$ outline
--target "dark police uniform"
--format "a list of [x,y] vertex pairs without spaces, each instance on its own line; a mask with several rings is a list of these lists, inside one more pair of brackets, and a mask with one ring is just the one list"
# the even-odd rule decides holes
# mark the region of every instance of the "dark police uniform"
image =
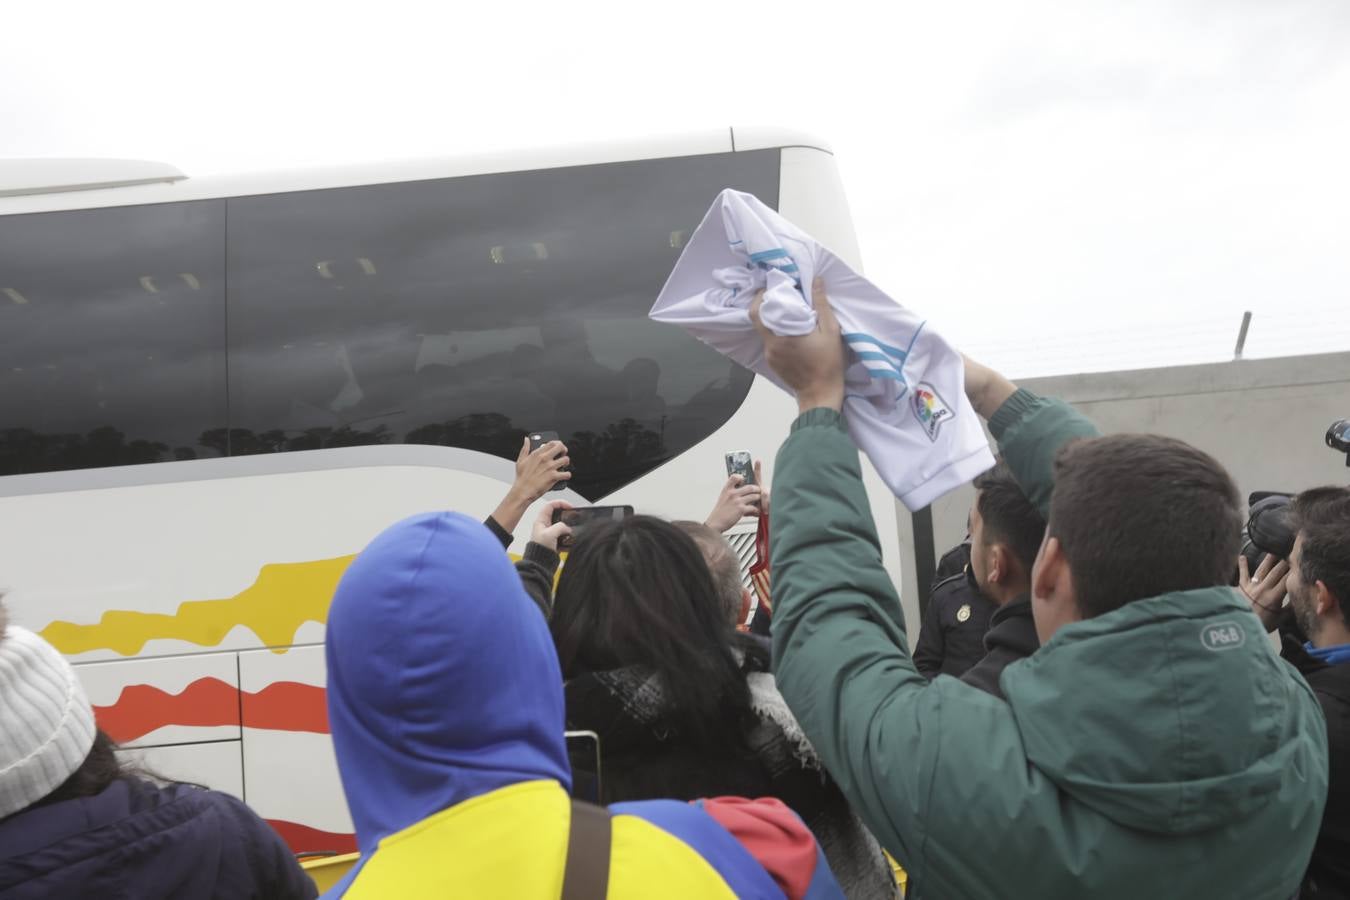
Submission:
[[940,674],[958,677],[984,657],[986,650],[983,642],[996,606],[980,592],[968,570],[942,580],[934,586],[913,655],[915,666],[930,680]]

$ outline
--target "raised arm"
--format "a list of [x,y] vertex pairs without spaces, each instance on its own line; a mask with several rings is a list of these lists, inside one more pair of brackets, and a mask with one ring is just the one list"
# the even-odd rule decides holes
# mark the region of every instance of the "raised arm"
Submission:
[[510,546],[513,533],[530,505],[540,498],[557,484],[571,479],[571,473],[564,470],[570,462],[565,445],[558,441],[551,441],[532,452],[527,437],[517,458],[515,479],[503,500],[485,522],[506,548]]
[[963,355],[965,365],[964,374],[965,392],[976,413],[986,420],[991,419],[997,411],[1018,389],[1015,384],[996,371],[968,357]]
[[921,726],[926,681],[910,660],[901,604],[883,563],[856,450],[842,424],[844,349],[822,283],[812,286],[819,323],[816,333],[796,338],[779,338],[762,329],[770,364],[797,394],[801,413],[776,460],[771,541],[775,600],[774,655],[777,685],[841,789],[887,849],[903,859],[916,855],[921,832],[917,824],[926,790],[920,767],[913,764],[930,732]]
[[[834,779],[882,844],[908,866],[919,850],[921,813],[928,784],[916,762],[924,756],[924,742],[938,734],[936,709],[925,712],[928,680],[917,670],[908,653],[904,618],[898,596],[884,567],[856,451],[835,410],[816,409],[801,415],[776,460],[774,488],[776,510],[770,524],[775,605],[773,658],[778,687]],[[933,714],[931,729],[923,720]]]
[[570,527],[562,522],[552,523],[553,513],[559,509],[571,509],[570,505],[564,501],[553,501],[544,505],[533,524],[531,540],[527,545],[523,556],[516,564],[516,568],[526,591],[540,609],[546,619],[551,617],[555,576],[559,565],[558,542],[562,535],[571,533]]
[[991,368],[965,357],[965,384],[967,396],[977,413],[988,421],[990,430],[998,444],[1000,454],[1007,462],[1024,494],[1031,500],[1043,517],[1048,520],[1054,476],[1054,461],[1060,449],[1071,440],[1100,436],[1100,432],[1093,423],[1067,404],[1057,399],[1041,397],[1026,389],[1020,389],[1012,382]]
[[[777,337],[760,326],[768,363],[798,397],[800,415],[777,458],[771,537],[775,594],[774,666],[780,691],[852,806],[885,847],[922,882],[937,868],[950,877],[964,868],[950,865],[948,842],[971,822],[1004,820],[1032,802],[1053,803],[1053,789],[1027,772],[1016,721],[1003,701],[947,678],[929,684],[908,656],[903,611],[883,562],[856,450],[842,424],[844,348],[822,284],[812,285],[819,328],[802,337]],[[985,367],[969,363],[967,388],[976,409],[986,416],[1013,470],[1026,479],[1034,499],[1048,507],[1055,454],[1068,439],[1097,434],[1092,425],[1064,404],[1036,397]],[[952,796],[962,797],[959,814],[950,807]],[[935,847],[941,864],[931,864]]]

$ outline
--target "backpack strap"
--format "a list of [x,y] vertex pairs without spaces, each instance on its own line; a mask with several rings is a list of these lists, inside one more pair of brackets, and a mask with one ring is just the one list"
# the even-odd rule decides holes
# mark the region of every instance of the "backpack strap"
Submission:
[[607,808],[572,799],[569,838],[560,900],[603,900],[607,895],[612,838],[611,814]]

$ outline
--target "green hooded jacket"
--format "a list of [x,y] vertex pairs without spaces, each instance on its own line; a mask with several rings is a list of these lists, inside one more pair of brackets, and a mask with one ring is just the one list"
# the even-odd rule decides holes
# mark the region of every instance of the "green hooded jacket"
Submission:
[[[854,448],[836,412],[820,409],[801,415],[777,459],[771,537],[775,610],[773,633],[777,685],[825,763],[865,823],[911,875],[911,897],[933,898],[1294,898],[1319,829],[1329,778],[1325,726],[1318,703],[1301,676],[1270,648],[1263,628],[1234,590],[1218,587],[1139,600],[1109,614],[1064,627],[1031,658],[1009,665],[1000,680],[1007,702],[946,676],[928,683],[910,660],[902,607],[883,564]],[[1097,435],[1094,427],[1065,404],[1019,390],[990,422],[1001,451],[1032,501],[1048,512],[1054,454],[1071,438]]]

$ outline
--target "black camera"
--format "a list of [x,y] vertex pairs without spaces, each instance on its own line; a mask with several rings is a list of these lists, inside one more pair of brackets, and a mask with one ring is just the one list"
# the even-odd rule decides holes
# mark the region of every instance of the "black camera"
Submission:
[[1293,494],[1270,492],[1256,492],[1249,496],[1249,518],[1245,529],[1242,554],[1247,560],[1250,572],[1254,573],[1267,553],[1281,559],[1287,560],[1292,551],[1297,535],[1292,519],[1290,506]]
[[1326,435],[1327,446],[1331,449],[1346,453],[1347,467],[1350,467],[1350,419],[1342,419],[1333,423],[1328,429]]
[[[1265,491],[1251,494],[1248,502],[1250,513],[1243,535],[1242,555],[1246,557],[1251,571],[1255,571],[1266,554],[1271,554],[1280,559],[1287,560],[1292,551],[1297,535],[1292,521],[1290,507],[1294,495],[1285,493]],[[1326,432],[1326,444],[1330,449],[1347,453],[1347,465],[1350,466],[1350,418],[1333,422]]]

